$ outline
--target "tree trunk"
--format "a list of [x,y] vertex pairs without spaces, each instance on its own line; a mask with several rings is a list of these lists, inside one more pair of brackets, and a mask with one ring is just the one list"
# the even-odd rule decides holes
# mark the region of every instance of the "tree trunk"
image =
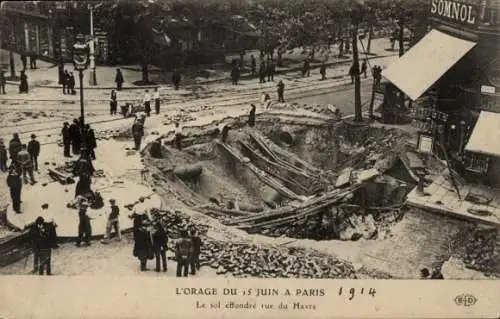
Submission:
[[144,83],[148,83],[149,82],[148,71],[148,63],[146,61],[142,61],[141,65],[142,69],[142,80]]
[[277,55],[277,66],[279,67],[283,67],[283,52],[280,50],[278,50]]
[[11,79],[14,80],[16,76],[15,67],[14,57],[12,49],[10,50],[9,51],[9,61],[10,67]]
[[373,35],[373,25],[371,21],[370,22],[368,36],[366,52],[369,54],[370,54],[371,47],[371,43]]
[[360,79],[360,75],[358,49],[358,41],[357,36],[359,24],[356,24],[353,31],[352,40],[353,64],[355,67],[354,75],[355,81],[355,115],[354,122],[363,122],[362,115],[361,94]]

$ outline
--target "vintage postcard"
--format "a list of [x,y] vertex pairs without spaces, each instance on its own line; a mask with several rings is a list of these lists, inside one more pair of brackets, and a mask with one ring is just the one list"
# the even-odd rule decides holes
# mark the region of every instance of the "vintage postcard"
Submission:
[[75,1],[1,1],[0,6],[0,310],[0,318],[360,318],[500,318],[500,15],[500,0],[131,0]]

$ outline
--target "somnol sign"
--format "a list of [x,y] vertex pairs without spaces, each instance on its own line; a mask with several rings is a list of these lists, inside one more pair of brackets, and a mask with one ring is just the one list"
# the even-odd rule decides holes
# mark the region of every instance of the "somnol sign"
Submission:
[[467,4],[455,1],[441,0],[432,0],[431,5],[431,13],[433,14],[463,23],[470,24],[475,24],[476,20],[476,16],[474,6]]

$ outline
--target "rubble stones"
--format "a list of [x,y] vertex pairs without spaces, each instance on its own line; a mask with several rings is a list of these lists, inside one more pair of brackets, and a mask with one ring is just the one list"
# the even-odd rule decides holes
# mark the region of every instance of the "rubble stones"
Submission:
[[497,238],[497,231],[493,229],[476,229],[469,237],[465,245],[465,253],[464,262],[468,268],[485,272],[489,272],[493,270],[498,252],[495,251],[495,249]]

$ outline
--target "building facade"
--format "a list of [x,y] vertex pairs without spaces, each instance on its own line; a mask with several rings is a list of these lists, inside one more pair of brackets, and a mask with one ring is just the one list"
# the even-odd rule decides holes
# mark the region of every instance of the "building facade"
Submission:
[[500,182],[500,64],[500,0],[430,0],[428,9],[432,24],[429,33],[396,62],[383,72],[384,76],[414,101],[416,108],[415,112],[426,125],[422,125],[421,140],[431,141],[430,151],[452,164],[459,174],[466,179],[483,182],[495,186]]

